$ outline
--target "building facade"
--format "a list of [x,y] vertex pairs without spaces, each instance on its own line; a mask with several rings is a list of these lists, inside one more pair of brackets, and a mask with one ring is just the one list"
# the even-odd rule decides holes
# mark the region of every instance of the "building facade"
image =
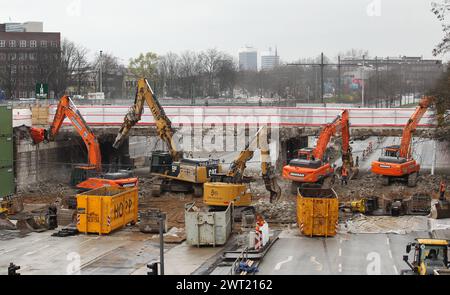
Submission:
[[239,50],[239,69],[242,71],[257,71],[258,69],[258,54],[256,49],[251,47],[244,47]]
[[280,62],[280,58],[278,55],[277,49],[276,48],[274,53],[270,48],[269,51],[262,54],[261,57],[261,69],[264,70],[269,70],[279,66]]
[[56,86],[57,81],[56,70],[60,58],[61,40],[60,33],[40,32],[42,29],[42,23],[32,23],[14,24],[0,24],[0,91],[4,91],[7,99],[26,98],[30,98],[35,97],[35,88],[37,83],[49,84],[49,90]]

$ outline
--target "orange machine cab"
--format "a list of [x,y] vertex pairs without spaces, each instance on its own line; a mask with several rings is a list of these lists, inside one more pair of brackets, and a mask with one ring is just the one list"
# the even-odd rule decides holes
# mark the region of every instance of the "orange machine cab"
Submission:
[[371,169],[373,173],[380,175],[386,176],[401,177],[412,173],[419,172],[421,166],[413,159],[407,159],[399,156],[400,147],[399,145],[395,145],[386,147],[384,151],[384,156],[379,158],[379,160],[372,162]]
[[334,173],[333,167],[328,163],[324,163],[319,159],[315,159],[312,155],[313,148],[304,148],[299,151],[298,156],[300,158],[291,160],[289,164],[283,167],[283,178],[302,183],[315,183],[319,182],[328,176]]

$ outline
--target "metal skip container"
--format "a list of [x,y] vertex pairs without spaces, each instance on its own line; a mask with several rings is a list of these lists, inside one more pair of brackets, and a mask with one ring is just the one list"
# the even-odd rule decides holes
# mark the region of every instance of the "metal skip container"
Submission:
[[123,227],[128,224],[135,224],[138,220],[138,191],[137,187],[131,188],[107,187],[103,187],[98,189],[93,190],[77,195],[77,228],[79,232],[86,233],[108,234],[115,230]]
[[300,231],[303,235],[310,236],[322,236],[326,237],[331,236],[335,236],[337,231],[339,212],[339,206],[336,192],[332,189],[308,188],[299,188],[297,199],[297,220]]
[[190,203],[185,205],[185,216],[186,238],[187,245],[202,246],[210,246],[223,245],[227,242],[232,230],[232,203],[224,211],[200,211],[195,205],[195,203]]

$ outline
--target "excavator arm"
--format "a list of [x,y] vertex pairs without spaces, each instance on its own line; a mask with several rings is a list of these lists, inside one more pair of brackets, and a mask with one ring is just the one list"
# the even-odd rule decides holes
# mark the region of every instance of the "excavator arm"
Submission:
[[262,177],[264,181],[266,189],[270,192],[270,201],[278,200],[281,195],[281,189],[276,181],[276,179],[273,167],[270,163],[270,155],[267,140],[268,139],[267,132],[267,127],[263,125],[252,140],[246,146],[246,147],[233,162],[227,174],[229,178],[233,179],[234,182],[238,182],[242,181],[243,176],[246,165],[247,162],[252,159],[254,152],[258,145],[261,151],[261,163]]
[[89,164],[95,167],[96,171],[101,172],[102,170],[101,162],[102,164],[100,148],[98,141],[96,137],[87,124],[81,114],[72,101],[69,96],[63,96],[60,100],[52,123],[48,132],[49,141],[53,141],[58,133],[66,117],[70,120],[72,124],[82,138],[87,148],[88,152],[88,158]]
[[314,149],[312,153],[316,160],[322,160],[326,150],[331,138],[336,132],[337,128],[341,125],[341,116],[337,116],[334,120],[334,121],[326,125],[322,131],[321,132],[315,148]]
[[70,120],[72,124],[82,138],[88,150],[89,165],[95,168],[96,171],[100,172],[102,171],[100,146],[99,145],[97,139],[83,118],[81,114],[72,101],[69,96],[63,96],[60,100],[52,123],[48,131],[43,128],[39,128],[24,126],[19,127],[21,133],[28,134],[27,137],[31,137],[34,144],[38,144],[42,142],[54,141],[66,117]]
[[425,97],[420,100],[419,106],[418,106],[412,116],[411,116],[403,130],[399,154],[400,157],[409,159],[411,155],[410,147],[413,133],[415,131],[418,124],[432,102],[433,98],[431,97]]
[[125,116],[124,121],[113,145],[114,148],[118,149],[127,136],[132,127],[136,125],[141,119],[144,107],[144,103],[147,103],[152,113],[156,126],[159,138],[161,138],[167,145],[173,161],[177,161],[181,158],[182,154],[177,148],[174,139],[174,131],[172,127],[170,119],[166,115],[164,110],[161,106],[147,80],[144,78],[138,81],[136,94],[134,104]]

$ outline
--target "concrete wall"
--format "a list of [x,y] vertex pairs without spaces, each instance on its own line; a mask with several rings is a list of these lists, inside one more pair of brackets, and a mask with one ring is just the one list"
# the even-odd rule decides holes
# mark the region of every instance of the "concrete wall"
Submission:
[[18,190],[29,187],[31,185],[37,182],[50,181],[69,183],[70,177],[71,165],[69,165],[74,150],[72,141],[57,142],[53,142],[46,144],[40,144],[39,146],[35,146],[26,141],[16,142],[15,157],[15,172],[16,186]]

